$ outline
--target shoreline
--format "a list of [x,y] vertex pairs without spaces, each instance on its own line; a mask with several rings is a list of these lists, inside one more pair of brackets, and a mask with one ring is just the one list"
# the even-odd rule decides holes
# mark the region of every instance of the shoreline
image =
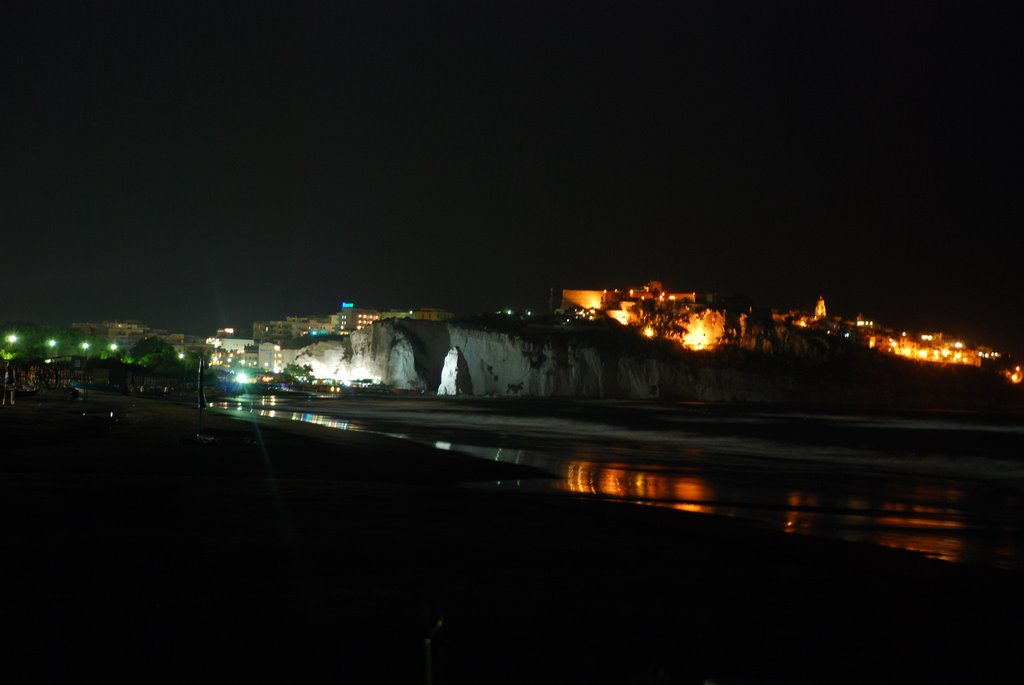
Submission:
[[4,515],[11,533],[3,556],[11,581],[4,592],[5,635],[42,680],[63,680],[89,672],[133,674],[148,680],[271,678],[312,681],[423,682],[424,615],[444,612],[446,622],[434,639],[435,682],[656,682],[738,682],[825,682],[890,681],[953,682],[1013,663],[1024,603],[1021,573],[945,563],[894,550],[754,529],[723,518],[608,502],[498,494],[454,486],[536,473],[377,436],[287,422],[287,427],[210,415],[209,430],[220,439],[211,446],[190,442],[193,410],[157,400],[97,396],[78,404],[44,397],[1,408]]

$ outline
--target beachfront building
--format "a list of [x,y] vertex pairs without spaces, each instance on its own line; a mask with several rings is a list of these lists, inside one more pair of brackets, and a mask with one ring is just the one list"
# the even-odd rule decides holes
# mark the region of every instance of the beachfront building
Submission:
[[206,340],[206,344],[212,347],[210,354],[210,365],[230,367],[246,365],[246,348],[253,348],[255,343],[254,339],[238,338],[221,338],[211,337]]
[[290,364],[294,363],[298,350],[283,348],[281,345],[268,342],[263,342],[258,345],[258,365],[261,370],[272,373],[281,373]]

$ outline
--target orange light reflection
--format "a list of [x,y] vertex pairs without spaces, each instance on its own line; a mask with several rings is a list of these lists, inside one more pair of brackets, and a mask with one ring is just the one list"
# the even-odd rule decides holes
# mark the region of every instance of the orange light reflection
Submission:
[[565,487],[569,492],[598,495],[617,499],[644,500],[682,510],[703,513],[712,513],[713,507],[707,503],[713,498],[713,490],[707,482],[699,477],[674,473],[665,475],[654,472],[639,472],[619,464],[604,465],[591,462],[578,461],[567,464]]

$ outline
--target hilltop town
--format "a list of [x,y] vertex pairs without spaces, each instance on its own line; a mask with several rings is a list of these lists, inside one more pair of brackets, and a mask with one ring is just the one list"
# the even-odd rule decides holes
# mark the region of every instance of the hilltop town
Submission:
[[319,343],[336,343],[388,323],[421,322],[431,325],[466,323],[477,325],[527,325],[532,331],[582,331],[612,327],[644,339],[668,341],[687,352],[700,353],[733,349],[762,354],[814,355],[824,348],[868,349],[881,355],[941,367],[973,367],[993,371],[1015,384],[1022,382],[1021,368],[1000,351],[937,331],[907,331],[856,315],[853,319],[829,314],[823,296],[808,310],[779,310],[758,306],[748,297],[667,289],[659,280],[624,289],[563,289],[557,306],[553,299],[547,312],[505,310],[465,318],[441,308],[373,309],[342,300],[335,312],[317,315],[292,315],[279,319],[258,320],[245,327],[223,327],[204,336],[153,328],[137,320],[75,322],[67,329],[5,324],[0,350],[8,365],[22,361],[22,382],[62,384],[74,379],[143,386],[169,386],[193,373],[200,359],[221,377],[247,381],[280,382],[285,375],[310,383],[339,384],[355,381],[384,382],[384,377],[318,364],[308,350]]

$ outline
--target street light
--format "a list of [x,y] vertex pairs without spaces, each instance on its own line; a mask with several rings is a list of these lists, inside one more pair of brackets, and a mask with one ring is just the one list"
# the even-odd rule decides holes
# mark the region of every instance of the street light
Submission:
[[[9,364],[9,360],[13,359],[14,353],[4,349],[0,355],[1,359],[8,360],[8,366]],[[13,334],[9,334],[4,338],[8,344],[13,345],[18,339],[17,335]]]
[[51,348],[55,348],[58,342],[54,339],[50,339],[47,344]]
[[116,343],[112,343],[108,346],[111,351],[115,351],[119,348],[118,347]]
[[82,350],[88,350],[90,346],[91,345],[87,342],[82,342],[80,346]]

